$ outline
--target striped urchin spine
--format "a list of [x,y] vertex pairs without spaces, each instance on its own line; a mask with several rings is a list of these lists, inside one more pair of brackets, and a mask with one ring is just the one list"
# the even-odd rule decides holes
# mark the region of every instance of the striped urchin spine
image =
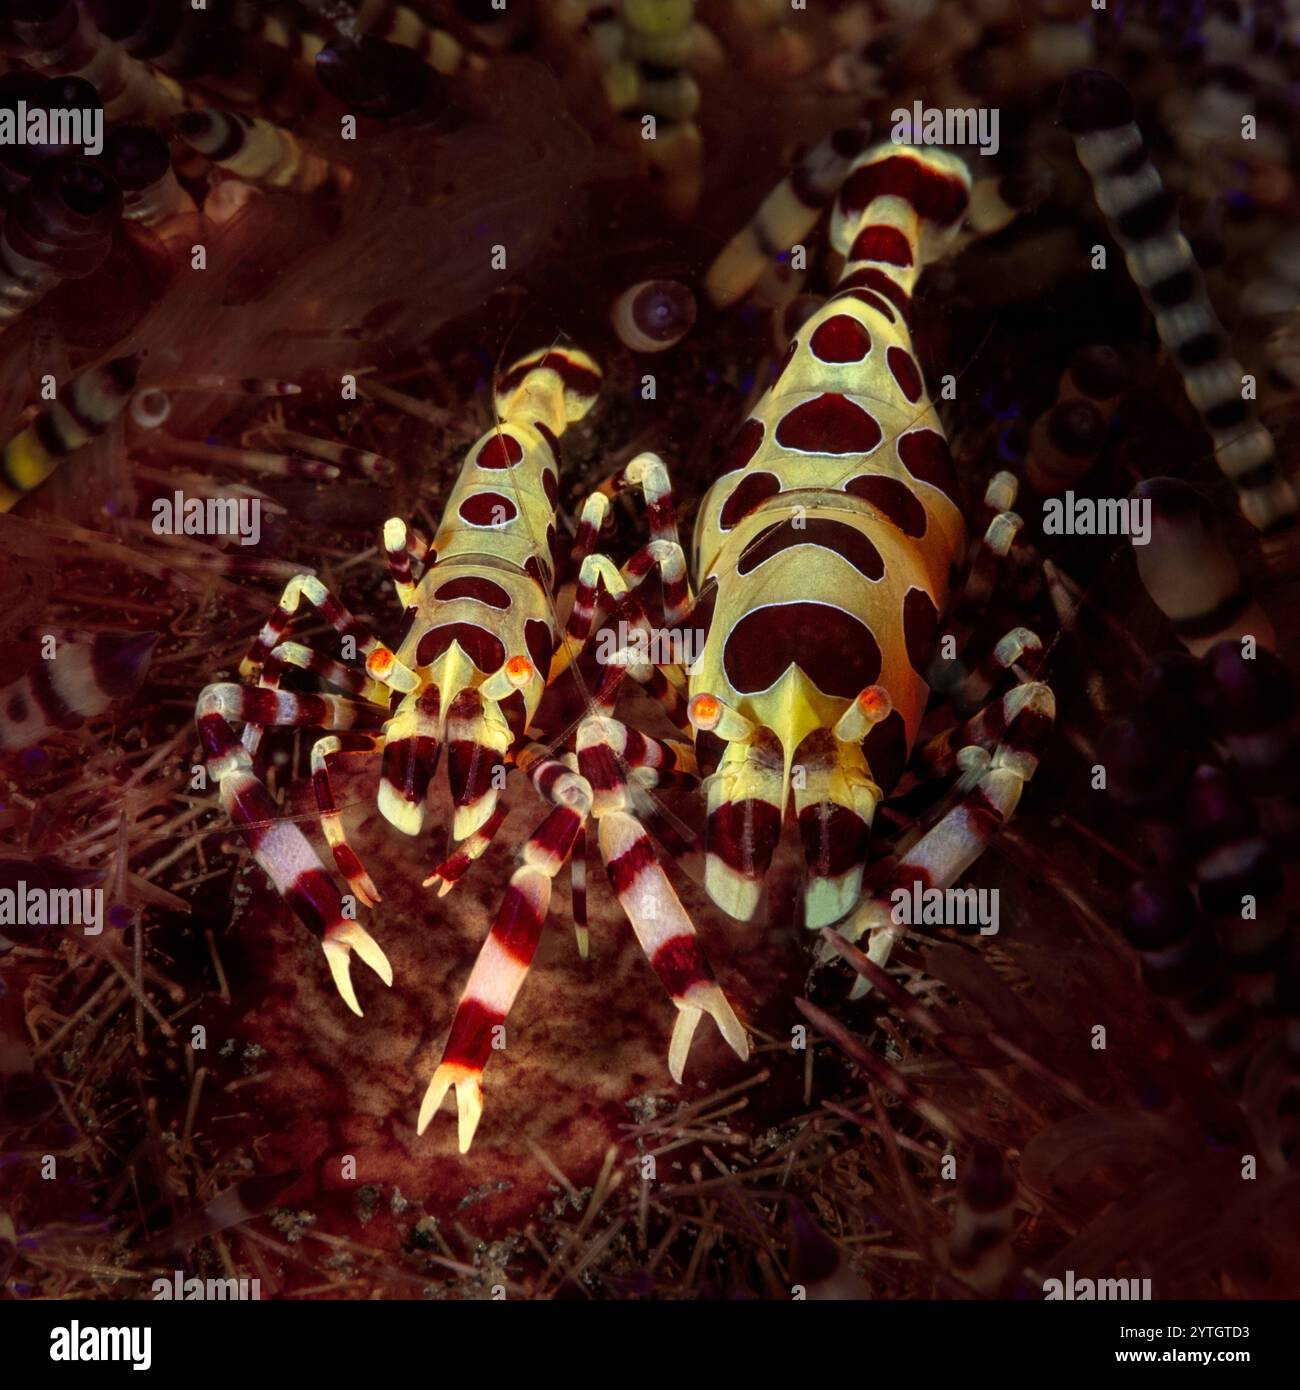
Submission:
[[1282,532],[1295,526],[1300,505],[1292,486],[1278,468],[1273,439],[1243,395],[1244,368],[1232,357],[1225,332],[1209,301],[1192,249],[1179,228],[1176,205],[1149,156],[1128,94],[1119,82],[1100,71],[1076,72],[1064,86],[1061,102],[1063,120],[1074,137],[1078,156],[1091,177],[1097,200],[1125,254],[1127,265],[1184,380],[1187,394],[1213,439],[1218,466],[1235,487],[1243,515],[1262,533]]
[[5,445],[0,463],[0,512],[6,512],[45,480],[65,458],[104,434],[125,409],[135,384],[139,357],[133,356],[118,359],[80,374],[65,388],[64,398],[38,413],[30,424]]
[[1261,647],[1272,648],[1276,643],[1273,625],[1254,595],[1216,525],[1205,500],[1187,484],[1172,478],[1147,478],[1134,489],[1132,496],[1151,507],[1150,543],[1133,547],[1138,573],[1149,594],[1170,621],[1178,637],[1193,654],[1200,656],[1225,638],[1253,637]]
[[51,74],[80,76],[99,91],[107,118],[114,120],[161,120],[180,112],[184,103],[182,89],[173,79],[130,56],[120,45],[103,35],[86,7],[79,6],[74,0],[15,0],[12,27],[19,55],[35,69]]
[[8,210],[0,236],[0,332],[63,280],[87,277],[105,261],[111,248],[113,232],[122,214],[123,196],[114,181],[89,161],[69,157],[41,166]]
[[729,241],[710,266],[705,277],[705,290],[715,307],[725,307],[743,298],[771,268],[774,259],[784,256],[803,237],[809,234],[834,198],[867,142],[870,126],[864,122],[837,130],[799,157],[789,175],[768,194],[745,226]]
[[0,688],[0,748],[5,751],[32,747],[56,729],[73,729],[139,689],[147,671],[158,633],[102,632],[95,634],[61,631],[44,635],[50,647],[44,658],[27,674]]
[[293,134],[259,117],[251,117],[238,113],[205,109],[186,112],[178,121],[179,135],[198,153],[240,179],[258,186],[307,194],[326,187],[347,188],[351,172],[307,150]]

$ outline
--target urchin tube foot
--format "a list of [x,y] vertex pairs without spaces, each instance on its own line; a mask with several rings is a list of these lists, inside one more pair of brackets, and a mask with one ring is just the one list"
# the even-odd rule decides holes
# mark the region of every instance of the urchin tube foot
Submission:
[[713,974],[692,924],[663,869],[646,832],[634,817],[617,809],[598,816],[598,837],[600,852],[612,884],[645,955],[679,1011],[669,1048],[669,1073],[680,1083],[693,1034],[703,1013],[712,1016],[724,1038],[741,1059],[748,1059],[748,1037]]
[[[232,823],[241,831],[257,863],[266,872],[275,890],[309,931],[320,939],[338,991],[355,1014],[361,1014],[350,976],[350,953],[354,950],[391,987],[393,972],[381,948],[359,923],[345,915],[345,902],[314,849],[297,824],[287,818],[255,771],[247,751],[235,736],[227,717],[233,700],[236,713],[247,713],[240,702],[258,693],[228,685],[208,686],[199,697],[196,721],[209,776],[217,782],[219,798]],[[320,699],[323,707],[312,714],[323,725],[339,715],[338,697],[332,714],[323,697],[286,696],[275,691],[275,699]]]

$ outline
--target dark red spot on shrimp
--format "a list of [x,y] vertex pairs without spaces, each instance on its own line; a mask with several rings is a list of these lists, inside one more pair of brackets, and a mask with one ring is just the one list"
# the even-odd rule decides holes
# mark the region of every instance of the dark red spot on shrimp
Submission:
[[869,332],[857,319],[845,314],[838,314],[821,322],[813,333],[809,345],[813,354],[821,361],[834,364],[862,361],[870,353],[872,344]]
[[899,154],[861,167],[852,174],[842,189],[840,203],[844,211],[850,214],[864,210],[874,199],[885,196],[900,197],[909,202],[921,217],[947,226],[963,214],[967,203],[967,190],[959,178],[941,171],[922,158],[908,154]]
[[505,374],[499,379],[497,390],[499,394],[507,394],[518,387],[530,372],[546,369],[553,370],[560,376],[566,392],[593,397],[599,392],[601,381],[600,373],[583,366],[563,350],[550,350],[537,360],[523,363]]
[[526,646],[535,667],[544,679],[549,672],[554,646],[554,640],[550,626],[546,621],[534,618],[526,620],[524,632]]
[[907,400],[913,404],[920,400],[923,390],[923,384],[919,370],[911,355],[903,348],[896,346],[890,346],[887,353],[887,361],[891,372]]
[[886,794],[891,791],[901,777],[906,766],[908,753],[905,722],[897,710],[893,710],[885,719],[875,724],[864,739],[861,746],[872,776]]
[[923,506],[910,489],[896,479],[883,474],[870,474],[854,478],[845,485],[845,492],[862,498],[871,504],[906,535],[916,538],[923,537],[927,528],[927,517]]
[[896,316],[892,307],[878,294],[871,290],[860,288],[849,288],[832,296],[832,300],[844,297],[852,297],[878,313],[891,324],[896,322]]
[[936,488],[956,503],[957,499],[956,479],[947,442],[941,434],[931,429],[919,429],[900,436],[897,443],[899,458],[911,476]]
[[933,653],[939,618],[937,609],[932,599],[921,589],[914,587],[908,590],[903,603],[903,620],[904,638],[910,664],[916,673],[924,678]]
[[744,423],[724,453],[719,468],[719,476],[744,467],[756,453],[763,440],[765,428],[761,421],[751,418]]
[[876,292],[891,302],[898,311],[905,323],[911,324],[912,309],[910,296],[893,278],[883,271],[871,266],[854,272],[842,280],[839,287],[841,292],[846,290]]
[[839,554],[868,579],[878,581],[884,577],[885,565],[875,545],[857,528],[836,520],[808,516],[799,524],[792,518],[766,528],[746,548],[737,565],[737,572],[742,575],[748,574],[781,551],[805,545],[815,545]]
[[520,442],[509,434],[499,430],[485,442],[477,457],[476,462],[479,467],[486,469],[504,469],[516,466],[523,460],[524,452]]
[[823,801],[805,807],[799,814],[799,827],[806,863],[811,874],[824,877],[834,877],[846,872],[864,861],[868,831],[867,823],[852,810],[833,802]]
[[781,816],[778,806],[759,798],[746,798],[741,800],[723,802],[709,815],[706,832],[707,853],[717,856],[732,870],[751,878],[758,878],[765,874],[780,836]]
[[771,687],[791,665],[798,665],[818,689],[831,696],[851,698],[878,679],[881,667],[880,649],[869,629],[856,616],[826,604],[805,601],[755,608],[738,621],[726,640],[723,655],[724,668],[736,692],[753,694]]
[[739,481],[728,497],[721,510],[719,518],[720,529],[729,530],[768,498],[778,493],[781,489],[780,480],[773,474],[765,472],[752,473]]
[[555,472],[549,468],[545,468],[542,473],[542,485],[549,505],[554,509],[558,498],[558,481]]
[[499,669],[505,659],[504,645],[494,634],[475,624],[464,622],[457,622],[436,627],[422,635],[417,648],[416,657],[417,665],[428,667],[456,640],[480,671],[491,673]]
[[411,805],[420,805],[424,802],[441,750],[437,739],[428,735],[419,735],[412,737],[393,740],[386,744],[382,757],[382,772],[385,780]]
[[866,227],[859,233],[850,250],[848,257],[849,262],[869,260],[905,267],[913,265],[913,254],[908,240],[898,229],[887,225],[879,224]]
[[471,599],[501,610],[511,607],[511,599],[507,591],[495,582],[480,576],[467,575],[447,580],[436,589],[433,596],[436,600],[449,601],[455,599]]
[[881,442],[882,434],[879,424],[863,407],[837,393],[824,393],[790,410],[776,427],[776,441],[784,448],[807,453],[838,455],[870,453]]
[[461,518],[472,526],[492,527],[506,524],[517,516],[517,509],[514,503],[502,494],[490,491],[473,494],[465,499],[460,505],[458,511]]

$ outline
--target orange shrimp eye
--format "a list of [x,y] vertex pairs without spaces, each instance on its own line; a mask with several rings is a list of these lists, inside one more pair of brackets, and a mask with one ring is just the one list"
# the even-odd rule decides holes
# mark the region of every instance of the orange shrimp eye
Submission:
[[383,675],[391,669],[394,659],[392,652],[383,647],[378,647],[367,657],[366,668],[369,673],[377,675]]
[[892,700],[887,689],[878,685],[872,685],[861,692],[858,698],[859,705],[865,717],[873,723],[879,722],[888,716],[892,709]]
[[532,662],[526,657],[519,654],[508,659],[505,665],[505,671],[508,681],[517,687],[521,687],[527,684],[533,679],[534,669]]
[[696,695],[692,703],[690,715],[691,721],[696,727],[707,730],[713,728],[721,718],[722,706],[717,697],[707,693]]

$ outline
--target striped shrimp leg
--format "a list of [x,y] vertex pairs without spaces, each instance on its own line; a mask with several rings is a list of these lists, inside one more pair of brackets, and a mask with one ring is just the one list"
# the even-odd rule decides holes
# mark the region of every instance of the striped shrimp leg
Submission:
[[325,735],[313,745],[311,756],[312,780],[323,832],[329,845],[336,865],[347,881],[354,895],[366,907],[375,907],[382,897],[358,854],[350,843],[334,796],[329,760],[341,753],[380,753],[385,747],[384,736],[375,734],[357,734],[345,736]]
[[266,622],[241,662],[240,673],[247,678],[258,674],[281,642],[293,618],[304,601],[312,607],[343,637],[354,640],[359,656],[365,659],[368,674],[375,680],[406,693],[415,688],[417,683],[415,676],[401,664],[365,623],[358,619],[314,575],[302,574],[293,577],[286,586],[276,608]]
[[117,359],[78,375],[63,390],[63,396],[34,417],[29,425],[6,443],[0,465],[0,512],[6,512],[47,479],[63,460],[103,435],[121,415],[131,396],[140,359],[137,355]]
[[[375,906],[380,900],[379,893],[355,850],[351,847],[333,794],[330,760],[340,752],[377,754],[386,748],[384,735],[352,734],[340,738],[330,734],[316,741],[311,750],[312,781],[323,831],[339,871],[343,874],[357,899],[366,906]],[[258,678],[258,689],[279,690],[282,672],[288,667],[308,671],[348,693],[365,700],[382,711],[388,709],[389,689],[353,666],[348,666],[296,642],[281,641],[266,659]],[[255,723],[247,723],[242,740],[251,757],[256,757],[263,729]],[[407,695],[404,705],[413,699]]]
[[553,880],[567,861],[591,811],[592,795],[585,780],[557,761],[541,755],[529,771],[537,791],[554,805],[552,811],[527,840],[496,917],[475,963],[453,1019],[450,1034],[423,1099],[416,1130],[423,1135],[449,1089],[455,1088],[458,1114],[458,1141],[460,1153],[468,1152],[483,1111],[482,1076],[533,959],[549,907]]
[[230,16],[231,22],[260,42],[282,49],[304,68],[312,68],[318,55],[326,45],[326,40],[308,29],[293,16],[254,6],[240,5],[234,7]]
[[1126,89],[1107,74],[1089,70],[1074,73],[1062,89],[1062,116],[1075,141],[1077,154],[1092,180],[1096,199],[1124,253],[1129,271],[1155,320],[1157,330],[1182,375],[1187,395],[1212,438],[1219,468],[1237,490],[1239,506],[1246,519],[1267,537],[1295,526],[1300,505],[1292,485],[1279,470],[1272,437],[1243,395],[1244,368],[1230,353],[1227,336],[1211,305],[1191,247],[1179,229],[1176,206],[1149,157]]
[[835,196],[869,137],[869,125],[864,122],[836,130],[799,158],[788,176],[765,198],[748,223],[724,247],[706,272],[705,289],[714,307],[723,308],[744,298],[789,249],[810,234]]
[[[992,754],[977,742],[968,743],[955,757],[941,740],[927,746],[926,752],[941,765],[960,765],[964,772],[955,805],[904,853],[887,877],[862,902],[840,930],[850,942],[868,936],[867,956],[876,966],[886,964],[895,940],[906,933],[893,911],[898,893],[912,896],[931,888],[946,888],[955,884],[1012,816],[1027,782],[1032,778],[1054,723],[1055,700],[1049,687],[1033,681],[1019,687],[985,715],[966,726],[975,737],[991,738],[997,730],[997,743]],[[858,997],[870,987],[862,977],[855,984],[852,997]]]
[[172,0],[96,0],[96,16],[103,30],[136,59],[150,64],[190,88],[198,87],[208,99],[255,109],[276,119],[288,119],[311,111],[319,102],[321,91],[310,65],[326,41],[298,27],[288,31],[289,16],[258,15],[253,5],[222,6],[220,15],[204,0],[192,5],[175,5]]
[[336,987],[352,1012],[362,1014],[350,976],[350,955],[353,950],[390,986],[393,974],[384,952],[357,920],[348,917],[342,896],[300,828],[285,816],[255,772],[250,754],[233,732],[232,722],[345,730],[374,728],[383,718],[383,710],[346,696],[300,694],[224,683],[205,687],[196,706],[196,723],[210,777],[217,780],[221,802],[232,822],[241,829],[255,859],[300,920],[320,941]]
[[[382,538],[385,558],[398,600],[404,611],[410,607],[415,597],[418,581],[422,576],[428,557],[428,545],[422,538],[412,535],[403,519],[395,516],[385,523]],[[419,573],[415,573],[415,565],[419,565]]]
[[499,803],[485,822],[461,843],[451,855],[434,869],[423,881],[422,887],[436,886],[440,897],[448,893],[490,846],[509,813],[509,809],[504,803]]
[[663,772],[679,770],[684,764],[672,745],[661,745],[626,728],[619,721],[605,717],[588,717],[579,728],[577,742],[579,768],[591,790],[600,854],[612,885],[648,961],[679,1011],[669,1044],[669,1072],[680,1084],[695,1031],[705,1013],[712,1017],[726,1042],[743,1061],[750,1054],[747,1035],[713,974],[691,922],[661,864],[652,841],[634,811],[633,792],[623,768],[634,774],[637,767],[652,768],[651,782]]
[[[597,659],[605,673],[591,697],[593,707],[611,714],[625,674],[640,683],[648,695],[662,705],[672,722],[684,731],[689,725],[681,661],[664,660],[654,649],[663,633],[653,628],[634,590],[627,587],[627,577],[638,556],[647,560],[640,574],[632,577],[634,586],[639,584],[657,562],[656,551],[663,543],[655,541],[643,550],[620,572],[605,556],[593,556],[584,561],[582,576],[561,649],[557,653],[552,670],[553,678],[568,667],[570,657],[579,653],[589,641],[598,598],[598,581],[617,600],[595,637]],[[676,616],[669,616],[670,626],[688,615],[685,570],[670,569],[665,563],[663,594],[665,610],[673,615],[673,594],[678,591],[683,602]]]
[[[624,469],[604,482],[584,503],[575,544],[575,556],[579,557],[579,573],[562,647],[551,670],[553,677],[566,668],[572,658],[588,641],[596,615],[602,585],[607,596],[629,611],[619,614],[630,626],[634,609],[639,622],[645,619],[635,593],[652,574],[659,574],[664,621],[670,629],[684,621],[693,605],[685,553],[679,538],[671,483],[666,466],[657,454],[645,453],[634,458]],[[608,499],[629,487],[642,490],[651,540],[632,555],[620,570],[602,553],[592,553],[608,510]],[[653,694],[672,708],[674,701],[661,670],[643,672]],[[683,706],[675,711],[674,720],[682,727]]]
[[25,675],[0,687],[0,752],[32,747],[55,730],[75,728],[108,708],[114,701],[129,697],[142,685],[158,635],[152,632],[103,632],[95,634],[56,633],[53,658],[41,661]]
[[661,577],[664,619],[671,628],[684,618],[692,603],[685,552],[679,539],[671,481],[665,463],[654,453],[644,453],[633,459],[613,482],[614,489],[639,488],[643,493],[651,539],[624,564],[623,572],[632,593],[652,573],[657,572]]

